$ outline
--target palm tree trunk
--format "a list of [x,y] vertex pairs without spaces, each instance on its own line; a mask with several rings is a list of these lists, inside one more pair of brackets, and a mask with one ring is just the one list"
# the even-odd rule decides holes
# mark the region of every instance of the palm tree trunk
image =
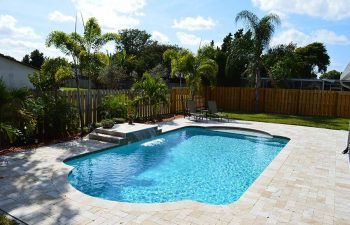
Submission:
[[259,69],[256,73],[256,83],[255,98],[255,112],[258,113],[259,113],[260,106],[259,108],[260,93],[259,91],[261,80],[260,75],[260,71]]
[[86,122],[88,126],[90,125],[92,121],[91,120],[92,115],[90,114],[92,114],[91,111],[92,111],[91,108],[91,79],[89,74],[88,79],[88,89],[87,104],[87,120]]
[[75,73],[75,77],[77,89],[78,106],[79,115],[80,121],[80,136],[83,137],[83,128],[84,124],[82,111],[81,104],[80,86],[80,85],[78,73],[76,66],[75,64],[75,70],[74,68]]

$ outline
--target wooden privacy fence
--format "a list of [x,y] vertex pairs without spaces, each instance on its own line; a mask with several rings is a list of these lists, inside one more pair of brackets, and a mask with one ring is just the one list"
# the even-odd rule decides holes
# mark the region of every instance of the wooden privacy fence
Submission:
[[[124,95],[127,99],[131,94],[129,90],[91,90],[90,105],[91,110],[89,114],[88,109],[88,91],[80,91],[81,96],[81,100],[83,116],[84,125],[87,125],[87,121],[95,122],[99,122],[102,118],[99,118],[99,114],[98,110],[102,103],[103,97],[109,95]],[[137,116],[141,118],[149,118],[152,114],[152,109],[150,105],[146,104],[141,104],[137,107],[136,112]],[[74,106],[78,107],[78,98],[77,91],[65,91],[60,93],[61,96],[65,97],[67,102]],[[170,105],[162,104],[160,106],[160,114],[164,115],[166,114],[170,114]]]
[[[281,89],[260,89],[259,109],[261,113],[272,113],[296,115],[325,116],[350,118],[350,92],[324,91]],[[221,87],[211,88],[205,87],[199,95],[194,97],[198,108],[205,108],[207,100],[216,100],[218,107],[226,111],[231,111],[253,113],[255,109],[255,88],[249,88]],[[87,91],[81,91],[81,97],[84,125],[88,121],[96,122],[100,121],[98,110],[104,96],[112,94],[114,95],[123,94],[130,97],[130,90],[92,90],[90,99],[91,111],[89,114],[87,109],[88,103],[88,98]],[[191,94],[189,88],[172,88],[170,95],[170,105],[160,104],[160,114],[165,115],[170,114],[183,113],[186,100],[191,99]],[[141,118],[149,118],[152,114],[152,109],[150,105],[146,104],[142,104],[138,106],[136,114]],[[65,91],[60,94],[66,98],[67,102],[78,107],[77,95],[77,91]]]
[[[298,115],[323,116],[350,118],[350,92],[327,91],[311,90],[274,89],[259,89],[260,96],[259,101],[259,113],[272,113]],[[200,95],[195,97],[197,103],[197,107],[205,107],[206,102],[209,100],[216,100],[218,107],[226,111],[231,111],[251,113],[255,112],[255,88],[225,87],[219,87],[211,88],[205,87]],[[175,113],[183,111],[183,102],[190,98],[190,92],[188,88],[173,88],[171,95],[171,111]]]

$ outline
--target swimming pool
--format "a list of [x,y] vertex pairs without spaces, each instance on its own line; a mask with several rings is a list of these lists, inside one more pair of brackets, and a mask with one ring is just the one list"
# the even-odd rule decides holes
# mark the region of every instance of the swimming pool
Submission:
[[95,197],[122,202],[139,203],[156,203],[171,202],[183,200],[191,200],[209,204],[224,205],[235,202],[249,187],[278,154],[288,142],[287,138],[275,137],[270,138],[203,128],[182,128],[142,141],[70,159],[66,163],[74,167],[68,177],[69,181],[75,188],[84,193]]

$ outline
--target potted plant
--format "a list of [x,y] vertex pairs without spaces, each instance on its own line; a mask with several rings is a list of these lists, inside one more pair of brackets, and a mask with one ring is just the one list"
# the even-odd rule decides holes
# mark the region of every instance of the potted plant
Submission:
[[102,127],[105,129],[109,129],[113,128],[114,124],[114,121],[110,119],[105,119],[101,121]]
[[133,121],[135,112],[136,111],[135,108],[131,102],[130,105],[128,108],[128,123],[129,125],[133,125]]

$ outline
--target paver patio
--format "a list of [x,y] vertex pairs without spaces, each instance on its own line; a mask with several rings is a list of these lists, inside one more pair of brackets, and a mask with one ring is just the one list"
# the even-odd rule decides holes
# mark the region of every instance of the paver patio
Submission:
[[348,155],[342,155],[341,151],[345,148],[347,135],[346,131],[341,131],[286,125],[241,121],[235,121],[231,123],[221,123],[209,122],[195,123],[182,118],[162,125],[163,132],[189,125],[210,126],[222,125],[232,127],[240,127],[261,130],[271,134],[291,138],[290,142],[237,202],[224,206],[208,205],[190,201],[158,204],[134,204],[114,202],[88,196],[76,190],[68,183],[67,176],[72,168],[62,162],[69,157],[110,147],[113,145],[89,140],[75,141],[44,147],[20,153],[1,156],[0,161],[0,208],[30,225],[43,224],[166,224],[285,224],[350,224],[350,172],[348,160]]

